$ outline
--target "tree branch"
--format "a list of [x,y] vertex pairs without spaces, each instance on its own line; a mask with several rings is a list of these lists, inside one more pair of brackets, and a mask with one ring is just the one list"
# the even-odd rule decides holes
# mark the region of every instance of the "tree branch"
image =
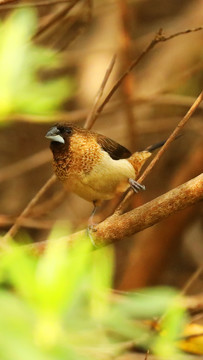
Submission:
[[18,230],[21,225],[21,221],[22,219],[27,217],[29,214],[31,210],[36,204],[39,200],[46,192],[48,188],[54,184],[56,180],[56,176],[54,175],[52,175],[52,176],[37,193],[31,200],[22,212],[13,225],[5,235],[2,239],[1,244],[1,245],[5,245],[9,238],[11,238],[15,236]]
[[4,181],[6,181],[34,169],[43,165],[51,161],[51,153],[49,149],[45,149],[36,153],[16,162],[1,169],[0,174],[0,183]]
[[32,38],[32,40],[35,40],[39,38],[42,34],[59,21],[71,11],[72,9],[80,0],[74,0],[70,3],[69,3],[66,2],[65,6],[61,9],[61,8],[57,11],[55,11],[49,20],[44,24],[42,24]]
[[[95,228],[96,232],[92,232],[91,234],[94,240],[95,245],[99,247],[104,246],[117,241],[122,240],[126,237],[130,236],[147,228],[157,223],[175,213],[185,208],[198,202],[203,199],[203,173],[193,179],[166,193],[147,203],[142,206],[122,215],[114,214],[101,223]],[[63,238],[57,239],[57,242],[64,241],[70,245],[85,235],[86,231],[84,230]],[[44,251],[47,241],[37,243],[26,246],[31,250],[38,254]]]
[[116,59],[116,55],[113,55],[113,56],[109,65],[107,69],[103,79],[100,87],[94,101],[92,108],[89,113],[85,122],[84,127],[84,128],[89,129],[93,126],[96,120],[95,115],[95,113],[99,104],[100,100],[102,97],[105,87],[110,76],[112,71],[115,64]]
[[155,199],[147,203],[142,206],[120,216],[114,215],[110,217],[102,223],[97,226],[97,229],[95,243],[100,246],[122,239],[133,234],[151,226],[157,223],[180,210],[181,210],[203,199],[203,173],[195,178]]
[[[168,148],[170,144],[174,141],[190,118],[203,100],[203,91],[202,91],[190,108],[186,114],[180,121],[171,134],[165,143],[160,149],[156,155],[148,166],[145,170],[143,174],[139,177],[138,182],[141,184],[146,177],[148,175],[164,153]],[[116,212],[119,213],[123,212],[129,202],[130,197],[134,194],[133,190],[129,188],[129,191],[128,191],[126,196],[120,204]]]
[[123,81],[128,75],[140,62],[157,44],[161,42],[165,42],[170,40],[181,35],[182,35],[202,30],[203,28],[203,27],[200,26],[200,27],[192,29],[188,29],[177,33],[172,34],[168,36],[164,36],[161,28],[149,44],[136,59],[132,61],[128,68],[120,77],[113,86],[102,103],[98,108],[96,112],[95,113],[95,119],[98,117],[103,110],[106,105],[120,86]]
[[[30,3],[14,4],[9,4],[9,2],[4,1],[0,1],[0,11],[8,10],[25,8],[32,7],[44,7],[56,5],[65,3],[69,3],[71,1],[69,0],[42,0],[44,1]],[[10,2],[15,1],[17,0],[10,0]]]

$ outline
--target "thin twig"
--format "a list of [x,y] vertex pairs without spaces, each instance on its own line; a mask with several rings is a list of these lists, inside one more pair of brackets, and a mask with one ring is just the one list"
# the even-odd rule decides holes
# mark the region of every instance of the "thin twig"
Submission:
[[35,153],[34,155],[28,156],[28,157],[13,164],[7,166],[1,169],[0,174],[0,183],[4,181],[8,180],[14,177],[21,175],[21,174],[34,169],[37,167],[44,165],[46,163],[51,160],[51,154],[49,149],[48,149]]
[[203,91],[202,91],[190,108],[186,114],[181,120],[172,133],[169,137],[166,142],[161,148],[157,154],[151,162],[138,181],[141,182],[142,182],[151,171],[152,169],[159,160],[160,158],[170,145],[180,133],[183,128],[186,124],[190,118],[196,110],[202,101],[203,99]]
[[[13,4],[5,5],[5,4],[0,2],[0,11],[7,10],[17,9],[21,8],[34,7],[39,7],[50,6],[65,3],[70,3],[71,0],[42,0],[44,1],[29,3],[17,4]],[[16,0],[12,0],[14,1]]]
[[2,239],[2,243],[3,245],[10,239],[8,238],[13,238],[16,234],[20,226],[21,220],[21,218],[24,218],[28,216],[31,210],[34,206],[44,194],[47,190],[48,188],[54,184],[56,180],[56,176],[54,175],[52,175],[52,176],[45,184],[37,193],[28,204],[21,214],[20,215],[16,220],[12,227],[9,230]]
[[116,55],[114,54],[109,65],[107,69],[104,77],[98,92],[95,98],[92,108],[89,113],[84,125],[84,128],[89,129],[91,128],[96,120],[95,113],[97,109],[99,103],[103,94],[104,90],[105,87],[109,78],[115,64],[116,59]]
[[65,195],[67,194],[64,188],[63,188],[57,192],[54,193],[53,196],[38,205],[37,205],[32,209],[31,210],[31,216],[39,218],[40,216],[44,215],[54,209],[65,200]]
[[[132,101],[134,90],[134,75],[131,71],[123,81],[121,85],[121,98],[123,102],[125,116],[127,124],[128,136],[130,147],[132,151],[135,150],[136,139],[138,134],[137,133],[137,120],[135,116]],[[119,0],[118,5],[120,14],[121,32],[121,63],[122,71],[127,68],[129,64],[133,57],[132,50],[131,42],[132,42],[131,36],[131,32],[130,30],[132,22],[130,7],[128,0]]]
[[[84,0],[83,2],[83,6],[77,14],[73,16],[69,16],[68,21],[66,16],[58,22],[59,23],[55,26],[54,31],[59,33],[62,28],[66,29],[65,33],[58,39],[55,40],[57,41],[52,41],[52,46],[53,48],[57,48],[57,53],[59,53],[64,52],[71,43],[76,40],[77,37],[81,36],[90,22],[92,18],[92,0]],[[66,37],[69,32],[70,36]],[[52,37],[51,33],[50,35],[50,39]]]
[[72,4],[69,4],[53,14],[51,18],[46,23],[41,26],[32,38],[32,40],[35,40],[41,36],[46,31],[52,26],[55,24],[69,12],[80,0],[74,0],[70,3]]
[[[35,219],[28,217],[30,218],[21,218],[20,223],[21,226],[23,227],[35,229],[49,229],[54,226],[55,221],[53,220],[43,220]],[[16,218],[14,217],[0,214],[0,228],[4,228],[5,230],[5,227],[10,226],[16,222]]]
[[[151,171],[155,165],[160,159],[161,157],[168,148],[169,146],[180,133],[183,128],[192,115],[198,107],[201,102],[202,102],[203,98],[203,92],[201,92],[186,114],[181,120],[169,137],[164,145],[163,145],[154,158],[144,172],[138,180],[139,184],[140,182],[141,184],[146,177]],[[126,196],[122,201],[116,211],[116,213],[120,213],[123,212],[129,202],[129,200],[133,193],[133,191],[128,191],[127,195]]]
[[199,27],[191,29],[184,30],[168,36],[166,37],[163,36],[161,40],[163,42],[167,41],[179,36],[195,32],[202,30],[203,30],[203,26],[199,26]]
[[[80,110],[75,110],[68,112],[62,112],[47,116],[48,115],[41,115],[19,114],[12,114],[8,116],[8,120],[14,121],[33,122],[61,122],[59,121],[68,122],[76,122],[83,121],[88,115],[89,111],[88,107]],[[158,105],[176,105],[184,107],[191,106],[191,103],[196,99],[192,96],[184,96],[175,94],[163,94],[157,91],[155,94],[148,96],[135,97],[131,99],[131,106],[138,106],[142,105],[146,103]],[[123,101],[119,100],[114,100],[107,104],[106,108],[104,110],[99,116],[105,116],[111,114],[121,108],[123,108]],[[203,107],[200,103],[200,108],[203,109]]]
[[97,110],[95,114],[95,118],[97,118],[103,110],[103,109],[117,90],[123,81],[128,75],[140,62],[149,52],[151,50],[159,43],[161,42],[165,42],[181,35],[182,35],[202,30],[203,26],[200,26],[200,27],[192,29],[188,29],[171,35],[167,37],[163,36],[162,34],[162,30],[161,28],[157,34],[156,34],[154,38],[142,53],[131,63],[129,67],[124,73],[116,82],[102,103]]
[[201,265],[200,265],[196,271],[192,274],[190,278],[189,278],[181,291],[181,295],[185,295],[188,291],[191,286],[194,282],[200,275],[203,271],[203,264]]

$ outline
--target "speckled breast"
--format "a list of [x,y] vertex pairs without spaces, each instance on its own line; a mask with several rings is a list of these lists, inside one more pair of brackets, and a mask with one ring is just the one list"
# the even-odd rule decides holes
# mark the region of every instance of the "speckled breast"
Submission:
[[78,179],[91,171],[96,164],[100,161],[101,157],[101,151],[100,146],[96,143],[94,138],[90,137],[87,139],[78,135],[76,135],[70,139],[69,152],[60,153],[60,156],[55,155],[53,163],[54,170],[57,176],[61,181],[68,180],[69,178],[73,179],[74,177]]

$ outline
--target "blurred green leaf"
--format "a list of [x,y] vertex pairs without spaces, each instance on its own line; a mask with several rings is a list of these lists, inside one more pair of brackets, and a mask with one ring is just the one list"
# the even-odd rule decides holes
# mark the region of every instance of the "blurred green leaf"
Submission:
[[[109,289],[111,288],[113,273],[113,264],[114,266],[113,257],[113,251],[111,247],[109,247],[100,249],[96,251],[92,255],[92,265],[91,280],[90,278],[91,284],[90,299],[91,313],[93,317],[99,318],[103,318],[108,315],[104,313],[109,312],[109,300],[108,302],[109,294]],[[102,272],[100,271],[102,267]]]
[[119,305],[119,308],[125,308],[127,313],[131,318],[133,316],[137,318],[146,319],[158,317],[163,314],[170,305],[177,293],[174,289],[167,287],[157,287],[155,288],[151,288],[143,289],[135,293],[130,294],[128,297],[123,298]]
[[62,78],[49,80],[41,80],[39,74],[42,69],[49,69],[58,66],[59,62],[59,58],[53,51],[38,47],[31,42],[32,35],[34,34],[36,28],[37,20],[35,12],[29,9],[24,9],[13,13],[0,24],[0,115],[0,121],[5,121],[9,114],[19,112],[23,113],[48,114],[52,112],[66,99],[71,95],[73,88],[72,82],[66,78]]
[[181,303],[180,298],[176,296],[170,303],[168,308],[160,324],[160,336],[156,337],[153,347],[154,352],[162,356],[172,357],[177,355],[179,351],[176,343],[178,339],[182,336],[184,328],[186,321],[185,311]]
[[[114,260],[113,255],[113,249],[107,247],[92,252],[92,245],[88,237],[83,236],[74,243],[67,247],[66,240],[60,240],[69,233],[69,228],[58,223],[50,233],[48,245],[44,254],[38,258],[28,252],[27,247],[19,246],[12,244],[0,254],[0,308],[0,352],[2,360],[25,359],[64,360],[68,359],[89,360],[104,358],[109,360],[122,349],[122,342],[131,341],[145,349],[150,348],[157,354],[177,354],[176,341],[182,332],[182,328],[185,318],[185,314],[178,300],[176,291],[169,288],[159,288],[145,289],[129,295],[115,295],[110,292],[112,281]],[[155,331],[145,319],[150,319],[163,316],[159,329]]]
[[[58,243],[54,240],[50,241],[43,257],[39,260],[36,272],[36,292],[38,297],[39,305],[43,310],[45,312],[59,312],[63,310],[64,306],[68,307],[71,302],[73,301],[75,292],[80,283],[81,279],[85,274],[90,254],[90,243],[86,241],[86,238],[81,238],[77,245],[67,249],[66,241]],[[49,303],[47,303],[47,296],[49,299]]]

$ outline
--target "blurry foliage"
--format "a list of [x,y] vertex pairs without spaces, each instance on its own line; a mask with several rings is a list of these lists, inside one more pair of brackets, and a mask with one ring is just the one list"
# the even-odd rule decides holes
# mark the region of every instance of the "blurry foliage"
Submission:
[[[126,296],[114,295],[109,290],[112,284],[113,266],[113,257],[112,248],[108,247],[92,252],[89,239],[83,237],[68,248],[65,243],[56,239],[62,236],[61,229],[55,228],[51,235],[45,252],[39,259],[24,247],[12,244],[0,254],[0,308],[0,354],[2,360],[53,359],[98,359],[102,358],[109,359],[122,352],[125,347],[125,343],[131,340],[137,345],[145,349],[149,348],[160,354],[165,353],[166,346],[170,354],[177,353],[175,341],[181,332],[185,315],[179,303],[176,292],[168,288],[149,289]],[[163,322],[164,326],[160,334],[154,332],[144,319],[160,316],[167,312]]]
[[37,19],[34,11],[26,9],[14,12],[0,24],[0,121],[4,121],[9,114],[18,112],[25,113],[37,113],[41,114],[45,113],[49,113],[56,109],[71,93],[73,87],[70,80],[61,78],[52,80],[41,81],[39,74],[42,68],[51,69],[59,64],[59,59],[53,51],[32,44],[31,39],[35,31],[37,24]]

